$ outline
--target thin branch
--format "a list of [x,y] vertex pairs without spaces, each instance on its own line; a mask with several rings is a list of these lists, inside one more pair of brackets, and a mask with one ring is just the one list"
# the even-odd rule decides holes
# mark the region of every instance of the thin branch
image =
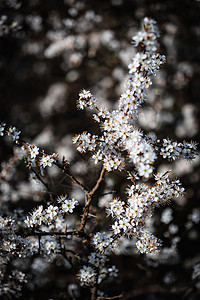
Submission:
[[30,168],[32,172],[36,175],[37,179],[43,184],[49,193],[52,199],[53,197],[48,185],[39,175],[34,169],[32,166],[31,168]]
[[85,205],[84,210],[81,221],[80,230],[81,231],[83,231],[84,227],[85,227],[89,211],[89,209],[92,199],[92,197],[95,192],[98,188],[100,184],[103,179],[104,173],[105,173],[105,169],[104,166],[103,166],[99,177],[95,185],[91,191],[86,193],[86,198],[87,200]]
[[92,197],[95,192],[98,188],[100,184],[103,179],[104,173],[105,173],[105,169],[104,166],[103,166],[99,177],[95,185],[91,191],[89,192],[89,196],[91,196]]
[[90,213],[88,213],[89,218],[90,217],[97,218],[97,216]]
[[90,190],[86,187],[73,176],[74,175],[69,174],[69,172],[67,170],[66,166],[61,164],[58,162],[54,162],[54,164],[64,172],[72,181],[73,182],[80,186],[82,190],[86,193],[90,192],[88,191]]
[[96,300],[97,298],[97,287],[95,284],[95,286],[91,288],[91,300]]
[[108,192],[98,195],[94,195],[93,198],[98,198],[103,196],[113,194],[117,192],[113,190],[113,191]]
[[107,249],[111,244],[112,246],[113,241],[114,242],[121,236],[119,232],[118,234],[114,234],[109,238],[113,238],[113,239],[108,245],[103,248],[102,253],[104,253],[105,249]]
[[40,255],[41,251],[41,236],[38,236],[38,241],[39,247],[38,252]]
[[112,300],[122,298],[124,295],[124,293],[120,293],[122,294],[116,296],[110,297],[100,297],[102,296],[97,297],[97,299],[101,300],[105,300],[103,299],[108,300]]
[[25,234],[25,236],[39,236],[37,237],[46,236],[61,236],[65,237],[71,235],[78,235],[80,234],[76,231],[70,231],[65,233],[61,232],[47,232],[39,231],[37,232],[33,232]]
[[61,246],[61,240],[60,243],[61,255],[64,256],[62,257],[66,259],[69,264],[73,267],[74,267],[72,261],[72,259],[66,255],[66,251],[64,243],[63,245],[63,249]]
[[85,233],[86,232],[80,231],[70,231],[63,233],[65,232],[52,232],[38,231],[34,231],[36,232],[32,232],[24,234],[24,236],[39,236],[37,237],[46,236],[57,236],[62,237],[73,236],[73,235],[78,237],[86,239],[88,241],[90,241],[90,236]]

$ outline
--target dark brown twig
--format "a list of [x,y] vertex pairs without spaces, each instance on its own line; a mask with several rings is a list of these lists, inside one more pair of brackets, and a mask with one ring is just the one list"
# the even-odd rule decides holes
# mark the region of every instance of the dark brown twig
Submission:
[[64,172],[72,181],[73,182],[77,184],[77,185],[81,187],[82,190],[86,193],[90,192],[88,191],[90,190],[86,187],[80,182],[72,175],[69,173],[65,165],[63,164],[58,163],[60,162],[54,162],[54,164]]
[[100,297],[102,296],[98,297],[97,298],[97,299],[102,300],[112,300],[122,298],[124,295],[124,293],[121,293],[120,295],[109,297]]
[[104,173],[105,173],[105,169],[103,166],[99,177],[95,185],[91,191],[89,193],[87,190],[86,195],[86,201],[83,214],[82,216],[80,228],[80,231],[83,231],[86,224],[87,219],[89,211],[89,209],[92,199],[92,197],[95,192],[98,188],[100,184],[103,179]]

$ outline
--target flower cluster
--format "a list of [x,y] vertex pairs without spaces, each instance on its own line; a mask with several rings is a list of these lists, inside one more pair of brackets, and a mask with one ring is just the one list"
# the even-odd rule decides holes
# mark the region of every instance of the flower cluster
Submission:
[[158,253],[158,251],[161,245],[161,243],[158,238],[157,238],[151,233],[147,230],[146,229],[144,230],[140,230],[139,233],[140,234],[139,239],[136,243],[137,249],[141,252],[139,253],[145,254],[154,253],[154,254]]
[[73,140],[74,143],[78,142],[79,143],[79,147],[76,149],[81,153],[86,152],[86,150],[90,151],[94,151],[96,147],[96,142],[97,136],[95,135],[91,135],[90,133],[84,132],[81,134],[79,134],[74,137]]
[[8,136],[11,136],[14,142],[15,140],[17,142],[19,138],[19,136],[21,132],[22,131],[19,131],[16,127],[12,127],[10,126],[8,130]]
[[185,142],[187,141],[179,142],[173,141],[168,138],[163,140],[163,143],[160,154],[164,157],[162,158],[166,158],[170,160],[175,160],[180,158],[184,158],[185,159],[190,160],[195,158],[197,148],[197,144],[194,142]]
[[55,254],[60,252],[60,245],[55,236],[43,236],[39,241],[37,237],[29,237],[27,238],[26,251],[26,256],[31,256],[35,254],[41,254],[45,256],[47,256],[51,254]]
[[83,110],[84,108],[89,107],[90,109],[97,108],[98,108],[97,104],[97,100],[91,93],[91,92],[84,89],[83,89],[81,93],[79,95],[79,99],[77,103],[77,105],[78,109],[79,109]]
[[49,205],[45,210],[42,205],[38,206],[38,208],[34,209],[32,213],[26,218],[25,223],[28,227],[32,227],[39,226],[42,224],[50,225],[53,222],[57,223],[58,220],[58,223],[61,217],[62,217],[63,213],[73,213],[73,211],[76,205],[78,205],[78,201],[75,199],[67,199],[67,196],[60,196],[62,197],[58,197],[58,202],[62,204],[61,205],[60,207],[51,205]]
[[[105,232],[99,233],[101,232],[99,232],[94,235],[92,242],[93,246],[94,246],[96,251],[101,251],[99,252],[91,252],[91,253],[88,258],[88,266],[84,265],[80,270],[78,276],[82,284],[87,285],[92,285],[96,283],[96,281],[99,285],[101,282],[107,278],[113,277],[117,277],[118,273],[118,270],[115,265],[110,266],[106,266],[106,264],[108,260],[108,251],[106,250],[109,246],[109,244],[108,244],[110,240]],[[101,249],[105,249],[103,253]],[[107,242],[106,243],[105,238],[107,238]],[[98,275],[96,271],[97,271],[98,269]]]
[[[152,174],[154,163],[157,157],[157,153],[152,144],[137,127],[137,120],[140,107],[146,98],[146,90],[151,83],[150,75],[155,75],[160,67],[165,61],[165,56],[156,53],[158,45],[157,39],[159,35],[155,21],[145,18],[142,25],[143,30],[139,32],[139,35],[133,38],[135,45],[141,44],[143,47],[143,53],[137,53],[129,66],[129,75],[126,80],[126,89],[122,94],[119,100],[118,109],[109,112],[106,108],[100,108],[98,102],[90,91],[83,90],[80,94],[78,105],[81,109],[87,107],[98,110],[94,115],[94,119],[99,123],[102,134],[98,136],[85,132],[74,137],[73,142],[78,144],[77,150],[82,153],[87,150],[93,153],[92,157],[96,163],[101,161],[108,172],[115,169],[122,170],[125,166],[126,160],[124,154],[126,151],[128,160],[133,163],[140,176],[147,178]],[[189,159],[194,159],[195,143],[173,143],[169,140],[165,140],[161,149],[161,155],[168,158],[171,157],[174,159],[178,157],[183,157]]]
[[[91,286],[95,284],[96,282],[99,284],[104,280],[107,278],[116,277],[118,276],[118,270],[115,265],[113,265],[110,267],[103,267],[102,265],[98,265],[99,271],[99,272],[98,276],[95,270],[95,267],[88,266],[84,265],[83,268],[81,268],[78,274],[78,277],[82,284],[87,286],[87,285]],[[92,262],[96,263],[96,259]],[[93,265],[93,263],[90,264]],[[91,262],[91,257],[90,260]]]
[[27,150],[27,157],[26,161],[27,165],[29,168],[34,167],[37,165],[40,167],[40,172],[43,177],[44,173],[44,169],[47,167],[52,167],[53,163],[57,162],[58,154],[54,153],[49,155],[45,153],[43,152],[45,151],[38,149],[40,148],[32,144],[26,143],[22,146],[22,150]]
[[27,165],[29,168],[34,167],[37,165],[40,167],[40,171],[43,176],[43,170],[47,167],[51,167],[56,160],[57,160],[58,154],[54,153],[50,155],[44,153],[44,151],[39,149],[40,148],[32,144],[26,143],[20,140],[20,135],[21,131],[20,131],[15,127],[9,126],[7,130],[6,127],[6,123],[1,123],[0,126],[0,136],[3,136],[7,131],[7,135],[12,137],[12,140],[19,144],[19,142],[23,143],[22,150],[27,150],[27,157],[26,162],[27,160]]
[[[142,133],[138,130],[135,122],[139,111],[139,108],[146,97],[145,92],[148,87],[151,83],[149,76],[155,73],[155,71],[164,61],[164,57],[161,57],[153,55],[155,45],[152,44],[152,48],[145,49],[145,53],[139,53],[133,58],[133,62],[129,66],[129,75],[126,81],[126,89],[119,99],[119,108],[111,112],[104,108],[103,109],[98,106],[98,103],[95,98],[95,104],[90,107],[90,99],[94,99],[94,98],[88,90],[81,93],[79,101],[82,108],[84,103],[84,107],[96,108],[99,112],[94,115],[94,119],[99,122],[102,133],[99,137],[93,135],[84,133],[79,135],[74,138],[74,141],[79,143],[78,151],[82,152],[87,150],[92,151],[96,150],[93,156],[95,162],[102,161],[106,169],[109,171],[116,169],[122,170],[125,165],[125,160],[123,152],[126,151],[130,160],[134,163],[138,171],[141,176],[148,177],[152,172],[152,165],[156,158],[155,152],[151,144],[144,138]],[[154,23],[150,20],[145,18],[144,32],[146,33],[146,39],[154,39],[152,34],[155,30],[155,36],[157,36],[157,30],[153,25]],[[88,145],[94,143],[99,146],[94,148],[94,147],[90,150]],[[152,66],[154,61],[155,68]],[[149,21],[149,26],[146,25]]]
[[60,252],[60,246],[59,242],[54,238],[56,237],[52,237],[48,236],[47,237],[43,237],[40,242],[41,251],[46,254],[48,255],[52,253],[55,253]]
[[17,144],[19,139],[19,138],[21,131],[20,131],[15,127],[11,126],[7,127],[5,122],[2,122],[0,125],[0,136],[4,136],[5,133],[7,133],[7,135],[12,137],[12,140],[16,142]]
[[19,31],[22,27],[19,21],[19,20],[15,19],[17,20],[9,20],[8,17],[9,16],[3,15],[0,18],[0,37],[8,35],[9,33]]
[[145,30],[139,31],[134,37],[133,35],[132,39],[134,46],[139,46],[137,45],[141,44],[146,47],[150,51],[156,51],[156,50],[158,46],[157,39],[160,35],[157,25],[156,21],[147,17],[145,17],[143,21],[142,28]]
[[79,280],[86,285],[93,285],[95,282],[96,277],[96,273],[94,269],[92,267],[88,266],[83,266],[82,270],[81,268],[78,275]]
[[[9,297],[9,299],[12,299],[13,297],[18,298],[20,297],[22,288],[22,284],[28,283],[27,282],[27,278],[25,273],[19,270],[13,270],[10,274],[7,280],[7,282],[5,282],[5,279],[0,282],[0,296],[1,296],[3,300],[5,297]],[[1,267],[2,265],[2,260],[1,262]],[[1,274],[2,275],[3,275],[2,271]],[[3,279],[2,277],[1,279]]]
[[6,254],[8,259],[10,255],[17,255],[20,257],[24,257],[26,256],[26,252],[27,240],[19,235],[19,229],[20,227],[17,221],[10,217],[1,217],[0,215],[0,228],[2,236],[1,244],[0,247],[0,251],[5,254]]
[[57,200],[58,203],[61,203],[61,208],[64,213],[73,213],[73,211],[76,205],[78,205],[78,201],[76,199],[72,198],[73,199],[68,199],[67,195],[62,195],[58,197]]
[[127,190],[128,198],[126,202],[121,200],[118,198],[114,198],[109,204],[107,208],[108,213],[116,222],[112,225],[112,229],[115,235],[120,235],[135,236],[138,240],[136,244],[137,247],[141,253],[148,253],[156,251],[160,244],[156,237],[153,236],[145,227],[147,221],[153,214],[154,208],[160,205],[167,204],[170,200],[183,194],[184,189],[181,185],[180,180],[171,180],[169,177],[169,172],[161,174],[157,174],[155,177],[155,183],[151,188],[145,184],[134,184],[130,186]]
[[0,126],[0,136],[3,136],[4,135],[4,131],[6,124],[7,123],[1,123]]

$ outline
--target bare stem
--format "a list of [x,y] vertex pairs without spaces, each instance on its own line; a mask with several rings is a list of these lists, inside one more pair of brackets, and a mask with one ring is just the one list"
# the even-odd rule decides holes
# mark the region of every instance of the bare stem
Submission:
[[110,297],[100,297],[102,296],[98,297],[96,298],[100,300],[105,300],[103,299],[108,300],[112,300],[122,298],[124,295],[124,293],[120,293],[122,294],[116,296]]
[[97,298],[97,287],[95,284],[95,286],[91,288],[91,300],[96,300]]
[[60,232],[53,232],[37,231],[32,231],[34,232],[30,232],[24,235],[27,236],[36,236],[40,237],[45,236],[55,236],[62,237],[73,236],[73,235],[77,236],[81,238],[84,238],[86,240],[90,240],[89,234],[88,236],[85,232],[80,231],[76,231]]
[[73,176],[74,175],[69,174],[69,173],[66,167],[64,167],[66,166],[57,162],[54,162],[54,164],[64,172],[72,181],[73,182],[77,184],[77,185],[81,187],[82,190],[86,193],[90,192],[88,191],[90,190],[86,187]]
[[103,180],[103,175],[104,177],[105,169],[103,165],[101,172],[97,181],[95,185],[89,193],[87,190],[86,195],[86,201],[83,214],[82,216],[80,228],[80,231],[83,231],[87,221],[87,218],[89,213],[89,209],[92,199],[92,197],[95,192],[98,188],[102,180]]
[[71,235],[79,235],[79,233],[75,231],[70,231],[65,233],[61,232],[47,232],[39,231],[37,232],[31,232],[26,234],[25,236],[39,236],[37,237],[46,236],[61,236],[65,237]]

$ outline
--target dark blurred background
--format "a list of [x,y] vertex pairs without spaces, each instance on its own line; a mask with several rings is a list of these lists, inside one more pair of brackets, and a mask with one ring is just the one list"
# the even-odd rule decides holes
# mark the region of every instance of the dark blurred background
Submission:
[[[139,120],[139,124],[145,132],[155,133],[160,138],[167,137],[178,140],[194,140],[199,142],[200,84],[200,1],[192,0],[172,1],[154,0],[103,0],[99,1],[49,0],[0,0],[0,89],[1,93],[0,108],[0,120],[21,130],[23,138],[41,147],[47,152],[57,152],[71,162],[72,173],[86,182],[95,180],[94,168],[87,155],[81,156],[76,153],[71,141],[74,134],[87,130],[95,133],[96,127],[92,119],[92,111],[77,111],[76,104],[80,90],[89,88],[104,106],[115,108],[123,88],[124,79],[127,73],[127,66],[136,52],[135,48],[131,45],[131,37],[139,30],[142,19],[146,16],[154,18],[157,22],[160,30],[160,53],[166,55],[167,63],[153,80],[153,84],[147,95],[148,100]],[[166,255],[164,264],[146,264],[144,258],[123,253],[113,257],[113,261],[120,269],[120,276],[116,284],[106,287],[108,293],[116,289],[116,295],[123,289],[125,293],[122,299],[186,299],[195,300],[199,299],[199,276],[192,280],[193,266],[200,261],[199,200],[200,196],[199,179],[199,158],[193,163],[176,162],[172,164],[175,176],[180,177],[187,192],[184,197],[170,206],[173,210],[174,223],[179,226],[178,236],[182,239],[178,245],[179,259],[172,265]],[[49,295],[43,296],[45,290],[42,286],[37,299],[62,299],[71,299],[66,293],[62,294],[55,282]],[[15,207],[20,206],[27,210],[27,205],[22,204],[21,191],[24,187],[15,185],[16,198],[7,199],[2,188],[2,205],[11,201]],[[168,232],[168,226],[160,221],[164,208],[161,208],[155,220],[156,230],[168,247],[170,238],[165,240],[164,233]],[[6,161],[13,155],[10,141],[1,139],[0,155],[1,161]],[[125,179],[118,174],[110,176],[114,181],[113,188],[123,193]],[[159,169],[171,167],[163,162]],[[21,173],[15,179],[25,180]],[[189,229],[185,229],[188,222],[192,223]],[[29,205],[35,206],[29,196]],[[196,211],[196,218],[191,216]],[[59,296],[54,293],[59,290]],[[53,172],[50,176],[57,176]],[[193,217],[197,221],[190,221]]]

